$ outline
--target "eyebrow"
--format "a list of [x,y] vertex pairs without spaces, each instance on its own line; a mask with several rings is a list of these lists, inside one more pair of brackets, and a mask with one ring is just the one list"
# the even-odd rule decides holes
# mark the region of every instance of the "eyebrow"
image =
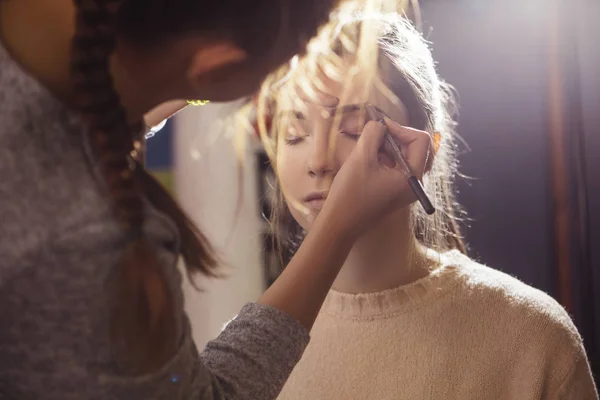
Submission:
[[368,102],[367,102],[362,103],[345,105],[341,107],[333,107],[336,113],[343,113],[355,111],[359,110],[363,108],[366,108],[367,105],[371,105],[378,112],[382,114],[387,115],[385,112],[378,107]]
[[332,107],[333,112],[336,114],[340,113],[342,114],[346,113],[360,110],[363,105],[364,104],[348,104],[350,105],[345,105],[341,107]]
[[[374,107],[376,111],[384,115],[388,115],[378,107],[368,102],[363,102],[365,103],[348,104],[340,107],[336,106],[329,107],[327,106],[320,106],[326,109],[333,112],[335,114],[343,114],[360,110],[368,104]],[[286,110],[285,113],[294,112],[298,110],[290,109],[292,110]]]

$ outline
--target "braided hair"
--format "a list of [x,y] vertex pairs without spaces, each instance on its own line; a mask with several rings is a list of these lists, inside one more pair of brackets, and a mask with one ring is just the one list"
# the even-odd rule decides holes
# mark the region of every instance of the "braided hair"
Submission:
[[[144,198],[175,222],[181,237],[180,253],[184,260],[188,274],[199,273],[206,276],[216,276],[216,262],[213,250],[206,238],[159,183],[147,173],[139,160],[143,135],[143,122],[131,123],[115,89],[109,66],[109,60],[116,47],[116,36],[122,35],[143,45],[188,32],[197,32],[204,21],[210,25],[208,29],[221,32],[231,31],[232,38],[251,55],[258,58],[269,51],[269,44],[278,33],[280,1],[274,0],[209,2],[194,0],[153,1],[149,0],[74,0],[76,11],[76,29],[72,45],[71,73],[79,111],[89,125],[89,139],[115,211],[127,240],[120,264],[116,271],[120,275],[115,281],[118,285],[111,294],[111,343],[115,354],[125,354],[125,366],[135,374],[154,371],[166,362],[176,351],[178,331],[173,297],[157,258],[156,250],[144,236]],[[300,38],[314,35],[318,26],[325,21],[334,1],[318,0],[289,0],[294,16],[292,34]]]

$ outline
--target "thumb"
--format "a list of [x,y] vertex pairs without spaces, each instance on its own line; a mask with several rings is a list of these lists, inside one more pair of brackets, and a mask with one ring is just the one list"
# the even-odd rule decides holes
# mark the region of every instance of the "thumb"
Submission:
[[378,160],[378,153],[384,142],[384,136],[387,129],[383,123],[371,120],[364,127],[357,144],[357,147],[360,147],[369,160]]

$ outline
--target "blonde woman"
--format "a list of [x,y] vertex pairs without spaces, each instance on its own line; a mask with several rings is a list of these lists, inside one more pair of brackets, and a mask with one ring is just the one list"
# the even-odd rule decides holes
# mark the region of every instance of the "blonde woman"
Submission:
[[[372,227],[363,231],[351,249],[312,329],[312,340],[279,397],[283,400],[412,399],[597,399],[597,395],[580,336],[566,311],[551,297],[503,273],[473,261],[467,255],[456,221],[459,216],[451,184],[456,171],[451,92],[437,75],[428,45],[410,23],[398,14],[357,14],[343,11],[310,43],[308,55],[273,75],[262,87],[259,103],[259,116],[269,115],[274,118],[269,132],[261,122],[262,136],[277,177],[280,202],[272,218],[283,251],[294,251],[307,232],[311,233],[332,200],[332,192],[350,160],[361,150],[360,143],[368,133],[362,130],[371,123],[366,107],[373,107],[400,144],[438,211],[432,216],[425,215],[418,203],[399,209]],[[415,165],[405,145],[420,135],[430,135],[431,153],[428,160]],[[379,195],[366,190],[346,199],[346,218],[352,218],[353,204],[363,197]],[[385,153],[379,152],[383,163],[392,162]]]

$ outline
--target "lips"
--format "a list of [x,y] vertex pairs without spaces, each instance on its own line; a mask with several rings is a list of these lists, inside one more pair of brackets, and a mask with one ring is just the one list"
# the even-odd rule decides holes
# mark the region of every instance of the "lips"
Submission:
[[318,210],[320,210],[323,206],[327,197],[327,193],[325,192],[314,192],[306,196],[304,200],[307,205],[312,208]]

